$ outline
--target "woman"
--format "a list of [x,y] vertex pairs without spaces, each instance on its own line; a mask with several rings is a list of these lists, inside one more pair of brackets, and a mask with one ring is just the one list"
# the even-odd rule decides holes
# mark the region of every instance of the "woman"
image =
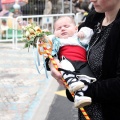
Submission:
[[51,0],[46,0],[45,3],[44,15],[52,14],[52,4]]
[[77,0],[75,5],[76,13],[79,12],[80,12],[84,13],[85,11],[85,10],[81,8],[81,6],[83,2],[83,0]]
[[[89,0],[93,3],[95,11],[91,12],[86,19],[86,20],[83,24],[79,26],[79,29],[84,26],[86,26],[90,27],[94,30],[94,34],[92,38],[91,37],[90,46],[88,52],[88,63],[92,71],[97,79],[97,81],[89,85],[88,84],[88,88],[84,93],[84,95],[91,97],[93,102],[90,106],[88,106],[84,107],[86,111],[91,119],[92,120],[120,120],[120,116],[119,112],[120,106],[120,58],[120,0]],[[51,73],[54,78],[61,84],[62,84],[61,78],[61,74],[57,71],[55,69],[51,63],[50,62]],[[85,120],[85,119],[81,112],[79,110],[79,119],[81,120]],[[68,94],[68,98],[70,99],[71,98]]]

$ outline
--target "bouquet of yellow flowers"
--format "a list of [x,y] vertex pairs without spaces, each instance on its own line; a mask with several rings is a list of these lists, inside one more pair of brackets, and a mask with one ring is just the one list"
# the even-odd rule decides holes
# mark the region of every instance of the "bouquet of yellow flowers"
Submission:
[[48,42],[46,38],[45,40],[46,37],[44,36],[47,36],[51,34],[51,32],[43,30],[41,30],[39,26],[37,26],[34,24],[28,24],[27,26],[23,27],[24,31],[24,37],[23,41],[25,42],[24,48],[28,48],[29,51],[30,46],[36,47],[37,45],[38,40],[39,42],[43,41],[41,42],[47,43]]

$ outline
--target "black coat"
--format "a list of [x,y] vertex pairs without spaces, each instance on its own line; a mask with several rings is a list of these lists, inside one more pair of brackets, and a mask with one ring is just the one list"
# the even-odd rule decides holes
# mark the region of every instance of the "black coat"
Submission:
[[[88,89],[85,93],[84,95],[86,96],[90,96],[91,97],[93,102],[97,102],[101,104],[102,105],[103,115],[105,120],[120,120],[120,11],[119,11],[116,18],[111,30],[107,39],[107,40],[104,53],[103,55],[102,74],[100,81],[98,81],[90,85],[89,85]],[[87,26],[92,28],[93,30],[94,28],[94,26],[104,18],[104,14],[93,12],[91,13],[90,13],[85,22],[80,27],[79,25],[79,29],[84,26]],[[89,62],[89,59],[88,60]]]

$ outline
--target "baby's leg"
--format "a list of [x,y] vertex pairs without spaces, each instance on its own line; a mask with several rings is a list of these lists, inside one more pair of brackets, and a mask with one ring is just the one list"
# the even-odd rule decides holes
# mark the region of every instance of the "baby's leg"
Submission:
[[79,78],[77,77],[75,71],[74,73],[75,69],[71,62],[68,60],[63,56],[60,63],[61,63],[61,68],[57,69],[60,71],[61,71],[61,72],[63,76],[63,77],[66,81],[69,86],[69,90],[70,92],[74,92],[84,87],[84,83],[77,79]]

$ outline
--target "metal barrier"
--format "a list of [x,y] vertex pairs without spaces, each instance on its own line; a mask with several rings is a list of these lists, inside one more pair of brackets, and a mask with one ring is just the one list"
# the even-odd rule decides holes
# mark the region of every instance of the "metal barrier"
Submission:
[[[23,23],[30,24],[31,22],[36,24],[36,25],[40,26],[41,29],[48,29],[52,34],[54,29],[53,28],[54,22],[58,17],[63,16],[73,16],[75,19],[75,14],[71,13],[73,14],[58,14],[44,15],[39,15],[25,16],[20,16],[15,19],[15,30],[19,29],[17,28],[20,27],[20,24],[17,23]],[[15,44],[16,48],[20,47],[18,45],[19,38],[17,37],[18,35],[17,31],[15,31]]]
[[[83,15],[81,13],[77,13],[76,15],[72,13],[68,14],[58,14],[44,15],[40,15],[24,16],[20,16],[15,19],[16,18],[10,17],[0,17],[0,42],[12,42],[14,48],[18,48],[18,45],[17,44],[19,40],[23,39],[24,35],[23,37],[23,32],[24,32],[22,28],[22,25],[25,24],[29,24],[33,22],[37,25],[40,26],[41,29],[47,29],[51,32],[53,33],[53,26],[54,22],[58,17],[63,16],[73,16],[75,20],[76,24],[76,25],[80,25],[78,24],[82,21]],[[8,27],[6,31],[5,29],[5,34],[2,33],[2,20],[6,20],[6,21]]]

